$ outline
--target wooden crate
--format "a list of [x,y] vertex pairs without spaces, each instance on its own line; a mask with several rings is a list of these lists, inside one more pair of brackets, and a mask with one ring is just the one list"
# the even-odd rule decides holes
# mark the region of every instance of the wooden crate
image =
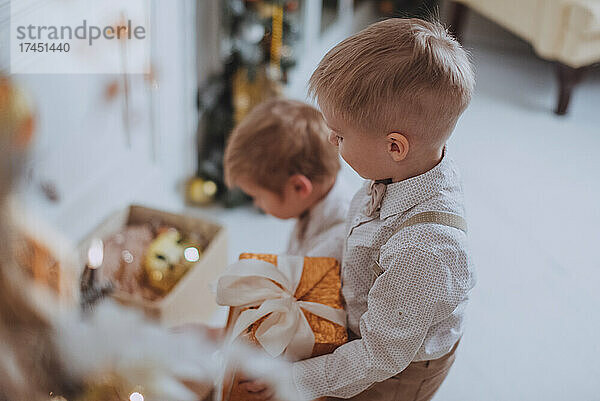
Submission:
[[79,246],[81,255],[85,257],[92,239],[97,238],[105,239],[117,232],[124,226],[147,223],[153,220],[159,220],[163,223],[174,227],[183,232],[201,232],[209,239],[209,244],[204,250],[200,259],[184,276],[167,295],[155,301],[143,300],[132,297],[129,293],[118,291],[113,293],[113,298],[126,305],[139,308],[145,312],[147,316],[156,319],[163,325],[169,327],[190,323],[205,323],[209,321],[217,309],[214,295],[208,285],[216,280],[227,265],[227,236],[224,227],[201,218],[181,215],[148,208],[137,205],[133,205],[113,214],[96,228]]

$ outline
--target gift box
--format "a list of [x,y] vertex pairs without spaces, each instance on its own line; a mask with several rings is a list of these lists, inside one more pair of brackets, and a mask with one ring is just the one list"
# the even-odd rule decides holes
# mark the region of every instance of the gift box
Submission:
[[165,294],[155,299],[139,296],[126,291],[115,289],[110,296],[124,305],[136,307],[145,312],[148,317],[158,320],[162,324],[169,327],[190,323],[204,323],[209,321],[218,307],[216,303],[210,286],[222,272],[227,264],[227,242],[225,229],[220,225],[200,218],[171,213],[139,206],[133,205],[112,215],[89,234],[79,247],[81,254],[84,258],[90,246],[94,239],[106,239],[120,232],[126,227],[139,227],[145,224],[159,224],[172,227],[184,234],[193,233],[199,234],[206,240],[198,259],[172,288]]
[[[219,279],[217,290],[217,303],[230,306],[230,310],[226,328],[228,340],[241,339],[263,349],[272,357],[282,356],[292,361],[300,360],[333,352],[339,346],[347,342],[346,319],[342,302],[340,268],[339,262],[335,258],[307,257],[248,253],[240,255],[240,261],[229,267]],[[251,397],[239,390],[239,377],[232,368],[224,380],[222,400],[227,401],[247,400],[252,401]]]

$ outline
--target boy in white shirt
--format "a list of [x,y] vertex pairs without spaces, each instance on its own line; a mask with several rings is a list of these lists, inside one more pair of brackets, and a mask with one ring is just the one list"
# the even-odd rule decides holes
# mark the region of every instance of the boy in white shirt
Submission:
[[[329,354],[294,363],[289,385],[301,400],[327,397],[331,399],[419,401],[430,400],[445,378],[454,360],[454,352],[462,335],[465,309],[474,280],[467,245],[462,189],[457,168],[447,153],[446,144],[459,117],[469,104],[474,86],[474,76],[467,54],[440,24],[414,19],[390,19],[372,25],[334,47],[322,60],[310,80],[310,89],[317,99],[331,132],[330,141],[337,146],[341,155],[358,174],[371,181],[354,196],[348,216],[342,266],[342,287],[350,334],[355,338]],[[258,380],[243,384],[254,398],[270,399],[273,392]]]
[[266,213],[282,219],[296,218],[297,222],[291,235],[286,253],[294,255],[334,257],[341,261],[342,249],[339,245],[345,236],[345,220],[352,192],[344,189],[337,178],[340,167],[338,152],[328,143],[329,130],[320,112],[312,106],[295,100],[275,99],[256,106],[234,129],[227,143],[224,161],[226,183],[231,187],[238,187],[254,199],[254,203]]

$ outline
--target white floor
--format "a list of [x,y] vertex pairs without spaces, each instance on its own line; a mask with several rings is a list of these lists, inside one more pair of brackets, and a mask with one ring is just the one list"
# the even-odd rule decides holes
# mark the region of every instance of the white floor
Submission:
[[600,280],[600,260],[596,251],[600,238],[600,159],[596,151],[600,145],[600,70],[592,71],[576,90],[569,115],[561,118],[552,114],[556,90],[553,66],[536,58],[527,50],[474,45],[473,52],[478,78],[477,93],[471,106],[460,122],[450,147],[462,169],[467,199],[472,250],[478,273],[478,284],[473,292],[469,324],[459,351],[456,365],[435,400],[600,400],[597,384],[600,376],[598,334],[600,327],[600,295],[597,291]]
[[[600,376],[600,292],[600,255],[597,250],[600,245],[600,159],[597,154],[600,143],[600,70],[592,71],[576,90],[568,116],[560,117],[553,115],[556,87],[553,65],[535,58],[529,49],[518,43],[514,46],[492,45],[467,38],[466,45],[471,48],[478,75],[477,92],[471,106],[461,120],[449,148],[462,169],[466,193],[472,251],[478,274],[478,283],[472,294],[468,326],[460,347],[455,366],[435,399],[439,401],[600,400],[597,384]],[[225,223],[230,231],[230,260],[243,251],[277,252],[283,249],[291,224],[259,214],[248,207],[228,211],[215,208],[197,213],[213,215]],[[358,184],[359,179],[346,169],[343,173]]]

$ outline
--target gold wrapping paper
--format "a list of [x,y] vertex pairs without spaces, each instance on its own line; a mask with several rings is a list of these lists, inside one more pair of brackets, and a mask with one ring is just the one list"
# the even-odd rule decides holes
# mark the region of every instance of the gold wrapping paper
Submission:
[[23,236],[16,249],[16,258],[17,262],[23,269],[35,282],[45,285],[58,294],[61,292],[61,269],[59,261],[52,253],[48,247],[37,240],[28,236]]
[[[298,300],[316,302],[339,309],[343,308],[341,289],[340,264],[336,259],[320,257],[305,257],[303,272],[295,296]],[[333,352],[336,348],[348,341],[346,328],[304,310],[303,311],[315,337],[315,342],[312,353],[313,357]],[[255,398],[239,389],[241,377],[234,374],[226,379],[224,384],[223,401],[253,401],[260,398]],[[240,255],[239,259],[259,259],[277,265],[277,255],[245,253]],[[262,321],[268,317],[265,316],[249,328],[246,334],[249,342],[259,346],[255,334]],[[232,329],[236,317],[243,309],[231,307],[227,324],[227,330]]]

